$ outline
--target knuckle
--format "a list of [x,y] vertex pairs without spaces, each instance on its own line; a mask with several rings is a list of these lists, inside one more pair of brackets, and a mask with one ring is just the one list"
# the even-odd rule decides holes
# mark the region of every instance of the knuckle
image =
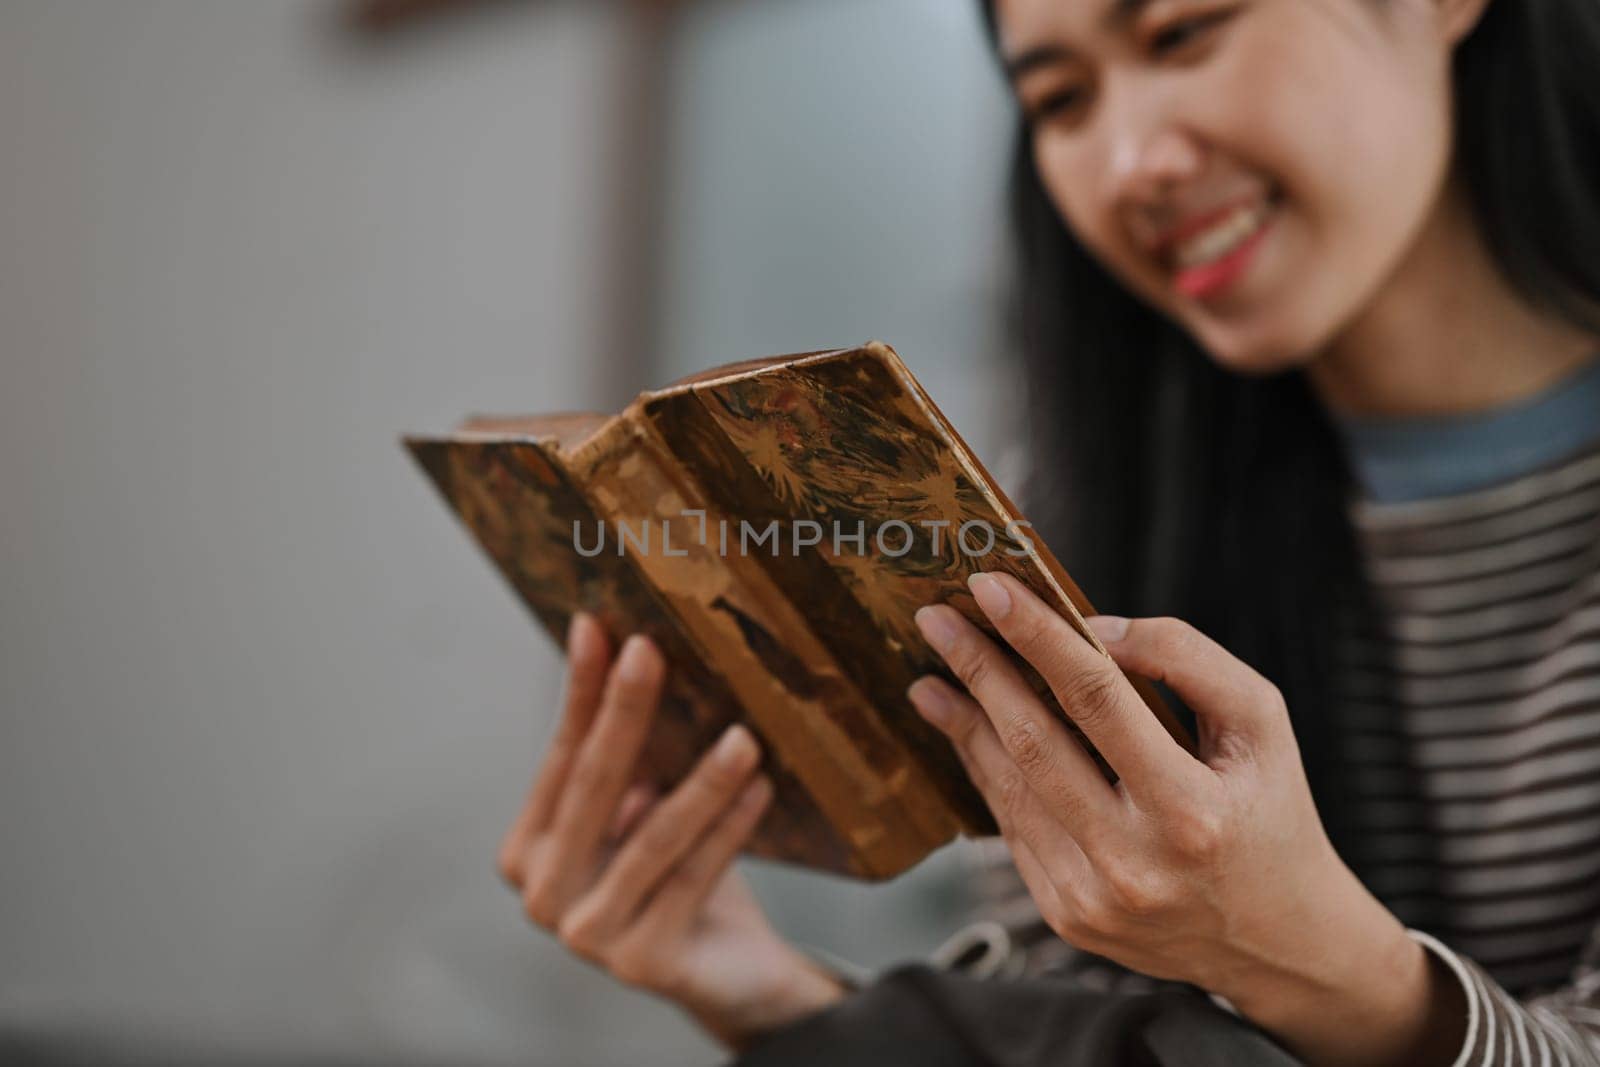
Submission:
[[1022,773],[1008,771],[999,776],[995,783],[995,794],[998,805],[1008,817],[1014,817],[1025,809],[1030,786]]
[[524,878],[525,852],[519,839],[507,838],[499,847],[496,858],[496,867],[500,878],[510,886],[521,888]]
[[1169,831],[1169,840],[1181,855],[1194,862],[1204,863],[1214,859],[1221,849],[1226,835],[1223,817],[1213,809],[1198,807],[1184,810],[1176,819]]
[[1103,931],[1109,924],[1105,908],[1095,896],[1081,894],[1062,900],[1058,907],[1058,921],[1055,929],[1064,939],[1081,948],[1086,948],[1097,941]]
[[1037,857],[1050,883],[1058,894],[1072,894],[1080,889],[1080,869],[1064,857],[1057,854]]
[[1037,902],[1041,917],[1049,928],[1065,937],[1068,929],[1071,924],[1071,914],[1057,896]]
[[553,930],[559,917],[559,913],[556,907],[554,890],[546,878],[539,878],[530,881],[525,887],[522,899],[523,911],[532,922],[547,930]]
[[1009,727],[1006,739],[1007,746],[1015,763],[1028,777],[1035,777],[1048,771],[1054,766],[1057,756],[1048,733],[1041,724],[1031,719],[1021,719]]
[[1199,634],[1187,621],[1171,616],[1160,616],[1153,618],[1136,621],[1133,625],[1143,625],[1148,628],[1150,641],[1158,653],[1169,653],[1181,650],[1194,643]]
[[1125,868],[1114,873],[1108,872],[1104,879],[1113,906],[1102,909],[1098,917],[1102,924],[1102,932],[1110,932],[1105,924],[1114,924],[1119,917],[1146,919],[1164,913],[1173,902],[1173,895],[1167,879],[1148,869],[1131,869]]
[[597,913],[590,909],[573,909],[556,924],[554,933],[563,946],[576,956],[591,961],[598,960],[600,955]]
[[1067,711],[1072,719],[1088,732],[1103,724],[1115,714],[1120,693],[1117,677],[1108,670],[1083,671],[1067,685],[1064,692],[1068,705]]
[[1261,687],[1258,700],[1266,715],[1269,719],[1287,721],[1289,717],[1289,711],[1285,697],[1280,687],[1262,677],[1259,682]]
[[1079,895],[1075,901],[1075,906],[1080,936],[1085,942],[1094,943],[1101,940],[1114,937],[1120,928],[1121,906],[1108,889]]
[[957,675],[969,691],[975,692],[987,686],[993,675],[993,667],[983,648],[974,642],[962,640],[952,655],[953,660],[952,667]]

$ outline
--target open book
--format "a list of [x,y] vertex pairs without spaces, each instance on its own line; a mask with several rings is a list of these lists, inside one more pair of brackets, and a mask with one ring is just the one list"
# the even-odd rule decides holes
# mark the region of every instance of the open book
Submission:
[[[729,723],[743,720],[761,741],[776,795],[748,850],[753,854],[866,878],[892,877],[956,836],[995,833],[993,820],[945,739],[919,717],[904,691],[922,673],[951,674],[921,638],[912,616],[924,604],[945,601],[993,634],[964,584],[972,571],[1006,570],[1031,587],[1104,654],[1082,617],[1093,612],[1088,602],[889,346],[871,342],[859,348],[756,360],[722,366],[639,396],[621,412],[472,418],[447,436],[407,436],[407,446],[528,607],[560,645],[574,610],[594,612],[614,639],[642,630],[658,643],[669,665],[665,696],[641,762],[642,774],[669,788]],[[1187,747],[1187,735],[1147,682],[1132,680],[1156,716]],[[1060,713],[1044,681],[1017,659],[1036,691]]]

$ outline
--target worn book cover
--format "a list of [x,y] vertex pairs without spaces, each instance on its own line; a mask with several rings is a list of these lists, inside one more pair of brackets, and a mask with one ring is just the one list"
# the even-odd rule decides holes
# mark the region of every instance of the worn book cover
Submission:
[[[770,358],[722,366],[640,396],[620,412],[472,418],[445,436],[407,436],[405,443],[458,516],[559,646],[573,611],[592,611],[617,642],[639,630],[657,640],[670,666],[663,702],[641,772],[668,788],[731,721],[744,721],[762,742],[776,797],[750,847],[753,854],[874,880],[898,874],[959,834],[993,834],[994,822],[946,741],[913,709],[904,690],[921,673],[949,673],[915,628],[913,613],[924,604],[946,601],[992,633],[964,584],[972,571],[1007,570],[1034,590],[1104,654],[1082,619],[1093,608],[890,347],[876,342],[858,348]],[[1146,681],[1132,680],[1154,713],[1187,746],[1183,731]],[[1039,695],[1060,712],[1044,681],[1018,660]]]

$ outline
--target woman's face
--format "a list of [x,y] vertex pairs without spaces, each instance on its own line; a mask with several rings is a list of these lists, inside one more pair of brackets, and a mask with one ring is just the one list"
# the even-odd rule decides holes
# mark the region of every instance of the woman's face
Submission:
[[996,0],[1001,48],[1031,130],[1036,164],[1055,206],[1080,241],[1132,291],[1188,330],[1222,365],[1241,371],[1268,372],[1307,363],[1369,304],[1403,261],[1440,199],[1452,152],[1450,54],[1485,0]]

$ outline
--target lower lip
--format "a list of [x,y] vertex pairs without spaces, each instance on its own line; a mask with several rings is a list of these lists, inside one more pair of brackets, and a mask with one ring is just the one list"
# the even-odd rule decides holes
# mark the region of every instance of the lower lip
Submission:
[[1180,293],[1193,299],[1202,300],[1217,296],[1224,292],[1244,275],[1253,261],[1262,242],[1275,222],[1274,218],[1269,216],[1253,234],[1226,256],[1206,264],[1178,271],[1174,278],[1174,286]]

